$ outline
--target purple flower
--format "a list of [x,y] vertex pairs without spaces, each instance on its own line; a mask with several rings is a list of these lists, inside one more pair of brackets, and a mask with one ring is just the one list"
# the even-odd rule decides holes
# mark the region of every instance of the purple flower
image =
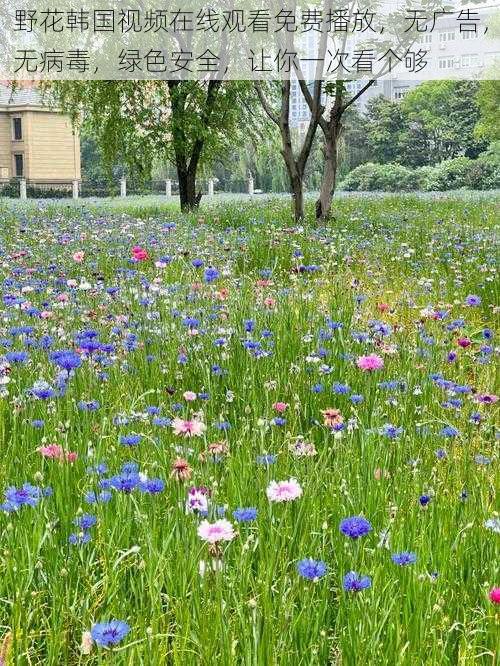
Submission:
[[466,305],[473,307],[477,306],[481,304],[481,299],[480,297],[476,295],[471,294],[466,297],[465,302]]
[[300,575],[304,578],[311,580],[317,580],[325,575],[327,571],[327,565],[322,561],[317,561],[313,559],[309,558],[301,560],[297,564],[297,570]]
[[401,552],[397,553],[391,555],[391,558],[394,563],[400,566],[404,566],[416,563],[417,557],[414,552]]
[[340,531],[345,535],[353,539],[356,539],[369,533],[372,529],[370,522],[362,516],[353,516],[342,520],[340,524]]
[[125,622],[120,620],[110,620],[112,621],[93,624],[90,632],[93,640],[100,646],[105,647],[116,644],[122,640],[129,633],[130,629],[129,625]]
[[354,571],[350,571],[344,576],[343,581],[343,587],[345,591],[358,592],[364,589],[367,589],[371,587],[371,578],[368,576],[362,576]]

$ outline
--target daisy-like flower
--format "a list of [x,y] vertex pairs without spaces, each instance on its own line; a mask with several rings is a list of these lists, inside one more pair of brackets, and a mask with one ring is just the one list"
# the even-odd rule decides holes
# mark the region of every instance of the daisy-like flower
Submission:
[[328,427],[333,427],[342,423],[343,423],[343,418],[340,410],[333,408],[328,408],[321,411],[322,415],[323,415],[324,425]]
[[227,519],[221,519],[211,523],[206,520],[202,521],[197,530],[198,536],[203,540],[211,544],[221,541],[231,541],[236,535],[232,524]]
[[275,480],[271,481],[266,491],[269,501],[274,502],[286,502],[294,500],[301,496],[303,492],[301,487],[297,480],[293,478],[288,479],[288,480],[276,482]]
[[175,418],[172,422],[172,426],[174,434],[179,435],[186,437],[202,436],[206,429],[206,425],[201,421],[197,419],[189,419],[185,420],[180,418]]
[[173,463],[171,469],[171,477],[179,481],[185,481],[190,479],[192,475],[192,469],[189,463],[186,459],[182,458],[177,458]]

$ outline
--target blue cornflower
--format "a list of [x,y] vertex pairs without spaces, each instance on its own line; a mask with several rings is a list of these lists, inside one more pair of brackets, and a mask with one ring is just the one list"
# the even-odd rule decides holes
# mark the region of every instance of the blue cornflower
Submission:
[[477,306],[481,304],[481,299],[480,297],[476,295],[471,294],[467,296],[465,300],[465,304],[472,307]]
[[44,421],[40,419],[34,419],[31,423],[32,427],[39,429],[43,428],[44,426]]
[[367,534],[372,530],[372,526],[368,520],[361,516],[353,516],[342,520],[340,524],[340,531],[345,535],[353,539],[356,539]]
[[116,644],[126,637],[130,630],[129,625],[123,621],[114,619],[108,622],[97,623],[92,626],[91,631],[91,636],[98,646],[107,647]]
[[122,465],[121,470],[122,472],[126,474],[137,473],[139,472],[139,466],[136,462],[130,461],[132,462],[127,462]]
[[97,517],[90,514],[84,514],[79,516],[73,521],[76,526],[85,531],[93,527],[97,522]]
[[110,485],[117,490],[127,493],[131,492],[140,485],[141,481],[139,474],[136,472],[131,473],[123,473],[113,476],[109,480]]
[[404,566],[416,563],[417,557],[414,552],[408,552],[404,551],[406,552],[396,553],[391,555],[391,558],[394,563],[400,566]]
[[338,383],[334,383],[332,387],[332,392],[338,394],[346,394],[350,392],[350,387],[346,384]]
[[446,426],[444,427],[443,427],[440,433],[442,437],[447,437],[451,438],[455,437],[459,435],[459,431],[455,428],[451,426]]
[[371,587],[371,578],[368,576],[363,576],[353,571],[351,571],[344,575],[343,582],[343,587],[345,591],[358,592],[364,589],[367,589]]
[[204,262],[201,259],[197,258],[191,262],[193,267],[198,268],[202,267]]
[[119,440],[121,445],[128,446],[134,446],[138,445],[141,440],[141,435],[137,434],[131,434],[127,435],[121,435]]
[[91,541],[91,534],[88,532],[83,532],[81,533],[74,533],[70,534],[68,538],[68,542],[72,545],[84,545]]
[[350,397],[350,401],[354,404],[359,404],[363,402],[364,401],[364,397],[362,395],[358,394],[352,394]]
[[218,278],[220,274],[218,270],[212,267],[208,267],[205,271],[204,274],[204,278],[207,283],[210,283],[214,281]]
[[270,465],[275,463],[277,459],[277,454],[265,454],[263,455],[259,455],[256,460],[257,464],[264,465]]
[[51,398],[55,396],[55,390],[46,382],[42,380],[39,380],[34,383],[32,387],[29,391],[32,395],[38,399],[42,400],[46,400]]
[[447,457],[447,453],[445,449],[440,448],[435,451],[435,453],[436,457],[441,460],[441,459],[445,459]]
[[86,401],[82,400],[77,403],[78,408],[82,411],[86,411],[90,412],[93,411],[97,411],[100,407],[100,403],[96,400]]
[[12,364],[23,364],[27,362],[29,358],[28,353],[23,351],[12,351],[5,353],[5,357],[8,362]]
[[106,503],[110,501],[112,497],[112,493],[103,489],[102,491],[97,494],[93,491],[90,491],[84,494],[84,499],[88,504],[102,503]]
[[172,422],[170,418],[164,417],[154,417],[152,421],[153,425],[159,427],[165,427],[170,426]]
[[379,429],[379,433],[391,439],[395,439],[399,437],[403,432],[403,428],[395,426],[391,424],[386,424]]
[[81,366],[82,362],[81,357],[76,353],[70,350],[61,350],[52,352],[49,356],[50,360],[56,365],[64,370],[69,373],[70,371],[75,369]]
[[147,479],[147,480],[140,483],[139,488],[142,492],[153,494],[158,494],[164,490],[165,484],[163,480],[158,478]]
[[16,509],[24,505],[35,506],[37,505],[42,495],[41,489],[28,483],[24,483],[22,487],[18,488],[11,486],[5,492],[5,498],[7,502],[13,505]]
[[246,508],[239,508],[233,511],[233,516],[237,522],[250,522],[256,519],[258,512],[256,508],[252,507]]
[[426,494],[419,496],[419,502],[421,506],[425,506],[431,501],[431,497],[428,495],[424,495]]
[[271,424],[274,425],[278,426],[282,426],[286,424],[286,419],[282,417],[275,417],[271,420]]
[[492,462],[491,458],[487,457],[482,454],[475,454],[474,459],[475,463],[479,465],[488,465]]
[[297,570],[300,575],[304,578],[315,581],[319,579],[324,576],[327,572],[327,567],[326,563],[320,560],[316,560],[309,558],[301,560],[297,564]]

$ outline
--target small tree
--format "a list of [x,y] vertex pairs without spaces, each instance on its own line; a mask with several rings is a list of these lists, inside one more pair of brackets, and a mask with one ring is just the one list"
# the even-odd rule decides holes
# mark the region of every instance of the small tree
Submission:
[[209,79],[204,81],[157,81],[153,80],[105,81],[53,81],[44,85],[71,116],[76,124],[83,123],[99,144],[106,164],[111,165],[118,157],[137,171],[149,173],[154,160],[171,161],[177,169],[181,207],[184,212],[198,207],[202,194],[196,191],[196,179],[200,165],[211,163],[217,154],[230,143],[244,126],[246,133],[258,117],[252,110],[254,99],[251,82]]
[[[290,189],[293,199],[294,218],[297,222],[304,217],[304,196],[303,192],[304,178],[306,166],[312,147],[322,109],[321,102],[321,81],[314,81],[314,89],[312,95],[311,114],[306,131],[302,139],[300,147],[297,151],[293,148],[292,134],[290,123],[290,104],[291,82],[288,78],[279,84],[279,110],[275,110],[265,93],[263,84],[259,82],[255,83],[257,94],[264,110],[271,121],[279,128],[281,140],[281,153],[285,163],[290,185]],[[276,94],[276,84],[273,90]],[[269,88],[273,89],[273,83]]]

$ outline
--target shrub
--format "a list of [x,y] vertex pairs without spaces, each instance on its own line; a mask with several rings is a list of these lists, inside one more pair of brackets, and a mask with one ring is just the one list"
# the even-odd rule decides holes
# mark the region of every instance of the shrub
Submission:
[[416,190],[425,191],[444,191],[458,189],[486,190],[500,188],[500,145],[493,145],[475,161],[463,156],[444,161],[434,166],[425,166],[412,170],[397,164],[383,164],[368,163],[358,166],[346,176],[340,185],[340,189],[347,191],[412,191]]
[[398,191],[415,189],[412,185],[413,174],[412,170],[398,164],[390,164],[384,165],[373,163],[369,163],[358,166],[349,173],[341,184],[340,188],[349,191]]

